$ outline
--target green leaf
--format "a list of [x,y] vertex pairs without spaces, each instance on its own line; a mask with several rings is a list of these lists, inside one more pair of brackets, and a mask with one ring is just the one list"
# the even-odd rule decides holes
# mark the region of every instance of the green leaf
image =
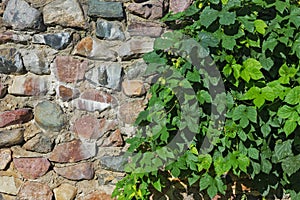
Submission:
[[162,191],[162,188],[161,183],[159,178],[157,181],[152,184],[155,189],[160,192]]
[[289,106],[285,105],[281,107],[280,107],[277,113],[277,115],[281,118],[286,119],[290,117],[295,111],[295,109]]
[[261,132],[262,132],[264,137],[266,137],[271,133],[271,129],[270,125],[266,124],[264,124],[261,128]]
[[278,10],[282,15],[285,9],[286,11],[287,5],[287,3],[285,2],[279,1],[275,1],[275,6],[276,10]]
[[248,152],[249,157],[253,159],[257,159],[258,161],[259,157],[259,150],[258,150],[255,148],[250,148],[249,147]]
[[272,158],[272,162],[273,162],[277,163],[281,161],[285,158],[293,155],[292,150],[292,144],[293,140],[288,140],[283,142],[279,142],[275,145],[274,152]]
[[262,172],[267,173],[265,174],[269,174],[271,172],[272,168],[272,164],[269,160],[265,159],[263,160],[261,160],[261,168]]
[[267,24],[262,20],[258,19],[254,21],[254,25],[257,32],[263,35],[264,35],[266,31],[265,29],[267,28]]
[[283,129],[286,134],[286,136],[288,136],[292,133],[293,133],[297,126],[297,122],[295,120],[289,119],[285,122],[284,128]]
[[250,164],[250,161],[248,157],[242,154],[240,154],[237,160],[238,162],[239,167],[243,172],[247,173],[247,168]]
[[163,50],[168,49],[174,45],[174,41],[170,40],[171,39],[156,38],[154,42],[154,49],[161,50]]
[[191,186],[195,183],[200,179],[200,176],[193,173],[191,178],[190,176],[188,179],[188,181],[190,186]]
[[233,12],[223,11],[225,12],[221,12],[219,16],[220,18],[219,23],[222,25],[227,25],[234,24],[235,22],[236,16],[235,12]]
[[285,100],[285,102],[286,102],[293,105],[298,104],[300,103],[300,86],[297,86],[293,88],[287,93]]
[[217,189],[216,185],[210,185],[207,190],[207,192],[209,196],[211,199],[215,197],[218,191],[218,187]]
[[200,182],[200,191],[204,190],[209,187],[209,186],[213,184],[213,178],[207,173],[206,173],[201,177]]
[[282,161],[282,167],[283,171],[287,173],[290,176],[295,173],[300,169],[300,155],[295,155],[297,156],[291,156],[287,158]]
[[211,7],[205,7],[200,16],[200,20],[201,24],[205,26],[206,28],[210,26],[218,17],[218,11],[210,8]]
[[236,41],[234,37],[229,36],[225,36],[225,34],[222,40],[222,44],[223,48],[230,50],[234,50],[233,49],[236,44]]
[[256,107],[252,107],[248,106],[247,109],[246,114],[248,119],[253,122],[256,123],[257,119],[257,112],[255,108]]

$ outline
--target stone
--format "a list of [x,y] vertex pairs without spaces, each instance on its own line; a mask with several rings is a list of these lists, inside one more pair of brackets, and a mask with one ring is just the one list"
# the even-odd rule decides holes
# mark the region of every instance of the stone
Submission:
[[59,85],[57,93],[60,98],[64,101],[69,101],[75,99],[79,97],[80,93],[78,89],[74,88],[67,87],[63,85]]
[[102,137],[105,133],[116,128],[117,124],[118,123],[114,120],[100,119],[96,119],[98,118],[88,115],[86,115],[76,120],[73,127],[74,131],[80,138],[89,139],[98,139]]
[[36,152],[41,153],[48,153],[52,150],[54,145],[53,146],[54,139],[50,136],[47,135],[43,133],[40,133],[38,134],[26,142],[23,146],[23,148],[27,150]]
[[115,147],[120,147],[124,145],[124,141],[120,131],[119,129],[115,130],[104,142],[101,146],[104,147],[108,147],[112,146]]
[[91,83],[96,86],[103,86],[111,89],[118,90],[119,90],[120,86],[121,79],[122,73],[122,68],[121,64],[117,63],[100,63],[97,67],[93,68],[90,70],[85,74],[85,78]]
[[126,102],[120,105],[119,112],[119,116],[120,120],[128,124],[133,124],[138,116],[139,113],[144,110],[145,106],[143,102],[143,100],[133,100],[135,101]]
[[0,183],[1,187],[0,188],[0,192],[3,193],[14,195],[16,195],[18,191],[19,188],[18,188],[14,177],[6,176],[0,176]]
[[17,195],[17,198],[20,200],[52,200],[53,194],[51,190],[48,185],[41,183],[32,181],[28,181],[24,183],[20,189]]
[[54,50],[50,48],[45,48],[41,47],[37,46],[39,47],[32,47],[34,48],[20,50],[20,51],[22,55],[22,59],[26,70],[35,74],[40,75],[50,74],[50,64],[53,60],[57,51]]
[[33,36],[33,43],[41,44],[45,44],[49,46],[54,49],[59,50],[64,49],[70,44],[71,38],[71,34],[67,32],[61,32],[63,33],[45,34],[37,34]]
[[160,24],[151,22],[144,22],[134,21],[130,23],[127,28],[130,35],[131,36],[143,36],[156,37],[154,38],[160,37],[163,31],[163,29]]
[[17,76],[15,77],[12,85],[8,88],[8,92],[9,94],[25,96],[43,96],[48,92],[49,86],[49,82],[47,76],[38,76],[33,74],[29,74],[27,75]]
[[141,78],[144,76],[147,68],[147,65],[143,60],[139,60],[133,63],[129,66],[128,67],[126,73],[127,79],[129,80]]
[[59,132],[62,128],[64,126],[65,122],[64,114],[61,108],[58,104],[48,101],[42,101],[36,105],[34,111],[35,114],[34,118],[36,123],[42,128],[46,130],[56,131]]
[[81,56],[86,57],[93,60],[112,61],[116,61],[117,59],[117,53],[111,48],[115,46],[110,40],[110,42],[89,37],[86,37],[81,40],[76,46],[72,54]]
[[51,153],[50,156],[49,160],[55,162],[63,163],[72,162],[77,162],[79,161],[88,159],[95,156],[96,154],[96,147],[95,143],[82,142],[81,140],[72,140],[74,141],[64,143],[57,145]]
[[56,0],[46,5],[43,9],[43,15],[45,24],[50,25],[60,25],[64,27],[72,27],[85,28],[86,23],[82,9],[78,1],[74,0]]
[[88,61],[84,61],[82,60],[76,59],[70,56],[57,56],[55,60],[56,71],[56,75],[59,81],[67,83],[75,83],[83,80],[85,72],[88,66]]
[[132,38],[121,45],[118,52],[120,57],[124,60],[134,57],[137,57],[145,53],[147,53],[153,51],[154,38],[150,38],[146,37],[144,38]]
[[137,80],[124,80],[122,83],[122,88],[125,95],[131,97],[136,97],[144,95],[146,92],[143,81]]
[[110,197],[112,196],[104,192],[100,191],[95,191],[93,192],[88,194],[84,197],[79,200],[115,200],[117,199]]
[[16,197],[12,195],[2,194],[4,193],[1,194],[0,192],[0,199],[3,200],[15,200],[16,198]]
[[126,157],[121,155],[122,156],[102,156],[100,159],[100,163],[103,168],[109,170],[119,172],[124,172],[124,168],[125,164],[127,164],[128,161]]
[[[0,73],[3,74],[19,74],[23,72],[24,70],[23,71],[23,66],[19,66],[14,64],[12,61],[8,60],[5,58],[1,56],[0,57]],[[19,56],[18,60],[20,58]]]
[[46,174],[50,166],[50,162],[45,158],[39,157],[41,158],[14,158],[13,161],[16,168],[22,175],[25,179],[36,179]]
[[74,181],[85,180],[89,180],[93,179],[94,175],[94,171],[93,167],[91,163],[80,163],[75,165],[63,167],[54,167],[54,171],[61,176],[70,180],[76,180]]
[[0,44],[3,44],[13,41],[13,33],[11,32],[1,32],[0,35]]
[[76,196],[77,191],[76,187],[75,187],[70,184],[66,183],[62,183],[61,185],[53,190],[55,198],[55,200],[73,200]]
[[123,18],[124,16],[123,6],[121,2],[108,2],[97,0],[89,0],[88,14],[89,16],[105,18]]
[[185,10],[192,4],[192,0],[170,0],[169,5],[169,11],[174,13],[174,14],[179,12],[183,12]]
[[11,111],[7,111],[0,113],[0,128],[1,128],[12,125],[25,123],[28,122],[33,119],[33,114],[31,109],[23,108],[25,109],[19,109]]
[[0,170],[4,170],[11,161],[12,157],[11,156],[11,150],[9,149],[0,149]]
[[1,140],[0,141],[0,148],[5,147],[12,147],[10,146],[21,144],[24,140],[23,134],[24,130],[22,129],[14,129],[12,130],[6,130],[0,131],[0,136]]
[[6,95],[7,91],[7,87],[1,83],[0,84],[0,98],[2,98]]
[[168,6],[167,3],[167,1],[161,0],[152,0],[152,1],[141,3],[132,3],[127,6],[127,10],[132,13],[146,19],[152,19],[150,20],[160,19],[162,18]]
[[26,29],[33,30],[45,30],[45,25],[44,27],[42,16],[40,11],[30,6],[26,1],[22,0],[9,0],[7,4],[6,8],[4,12],[3,17],[4,22],[8,24],[14,28],[12,29],[21,30],[28,30]]
[[124,32],[123,32],[122,28],[122,24],[119,22],[112,22],[100,19],[98,21],[97,19],[96,32],[96,36],[102,39],[113,40],[124,40],[125,38]]
[[78,109],[81,110],[85,110],[91,112],[97,111],[101,112],[112,106],[113,101],[113,97],[110,94],[100,91],[92,89],[89,89],[82,93],[79,99],[75,99],[73,102],[73,106]]
[[27,2],[32,6],[36,8],[44,7],[46,5],[54,1],[55,0],[24,0]]

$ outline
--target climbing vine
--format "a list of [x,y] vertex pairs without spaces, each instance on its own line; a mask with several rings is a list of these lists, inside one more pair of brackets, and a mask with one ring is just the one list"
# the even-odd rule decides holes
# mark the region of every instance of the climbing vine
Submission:
[[[128,152],[134,153],[125,168],[127,175],[118,183],[113,195],[119,199],[149,199],[150,196],[168,194],[169,189],[175,180],[188,188],[195,188],[205,196],[211,198],[217,195],[225,196],[232,190],[229,186],[230,181],[240,180],[240,185],[247,185],[247,190],[243,190],[246,196],[248,191],[257,192],[264,198],[277,196],[279,199],[285,193],[291,194],[292,199],[300,199],[300,184],[298,180],[300,173],[300,75],[299,69],[300,53],[300,1],[285,0],[196,0],[186,11],[174,14],[169,13],[162,20],[170,26],[174,31],[166,33],[155,41],[154,51],[145,55],[144,59],[148,64],[147,75],[153,76],[154,82],[150,90],[151,97],[146,110],[141,112],[136,122],[138,129],[137,135],[127,141],[130,145]],[[203,146],[208,137],[210,147],[205,149]],[[169,144],[176,141],[171,150]],[[250,180],[250,186],[245,180]],[[223,87],[225,91],[217,89]]]

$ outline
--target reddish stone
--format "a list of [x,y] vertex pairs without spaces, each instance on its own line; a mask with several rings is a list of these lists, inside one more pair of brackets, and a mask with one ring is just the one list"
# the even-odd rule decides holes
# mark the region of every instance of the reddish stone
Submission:
[[162,33],[163,29],[159,24],[150,22],[139,22],[135,21],[137,22],[133,22],[128,25],[128,32],[129,32],[131,36],[142,36],[159,37]]
[[5,169],[10,162],[11,162],[12,156],[11,158],[11,153],[10,149],[0,149],[0,170],[1,170]]
[[5,87],[1,82],[0,84],[0,98],[2,98],[6,95],[7,91],[7,87]]
[[144,81],[136,80],[125,80],[127,81],[123,81],[122,85],[123,91],[126,96],[140,96],[145,94],[146,92],[143,82]]
[[192,0],[170,0],[170,3],[169,10],[173,12],[174,13],[176,13],[181,12],[185,10],[192,4]]
[[153,1],[142,3],[132,3],[128,5],[127,10],[130,12],[146,19],[158,19],[162,18],[167,7],[166,2],[167,1],[159,0],[153,0]]
[[90,55],[90,54],[93,49],[93,39],[91,37],[87,37],[83,39],[77,44],[77,45],[75,50],[76,54],[84,56],[86,56]]
[[85,70],[87,69],[88,65],[88,61],[84,61],[72,58],[71,56],[57,56],[55,60],[56,67],[58,80],[63,82],[70,83],[74,83],[80,81],[84,79]]
[[54,171],[61,176],[62,176],[65,178],[72,180],[89,180],[93,179],[94,175],[94,171],[93,167],[91,163],[82,163],[71,166],[61,167],[54,167]]
[[96,191],[94,192],[93,192],[82,198],[81,200],[115,200],[117,199],[110,197],[112,196],[107,194],[104,192],[100,191]]
[[24,75],[26,76],[19,76],[15,78],[13,83],[11,87],[9,87],[8,91],[10,94],[21,95],[30,96],[34,96],[45,95],[48,91],[48,79],[44,77],[36,76],[38,75],[32,75],[28,76]]
[[143,100],[133,100],[135,101],[128,102],[121,105],[119,109],[119,116],[122,121],[128,124],[133,124],[135,121],[140,112],[144,110],[145,106],[143,102]]
[[62,99],[64,101],[69,101],[78,97],[79,97],[79,91],[76,89],[71,88],[63,86],[64,85],[60,85],[58,89],[58,94]]
[[22,185],[22,186],[17,196],[17,199],[22,200],[52,200],[53,194],[51,190],[48,185],[42,183],[30,181],[29,181]]
[[95,101],[106,103],[111,103],[112,101],[112,96],[110,94],[100,91],[92,89],[91,89],[89,90],[88,90],[82,93],[81,98],[83,99]]
[[124,145],[124,141],[120,131],[119,129],[118,129],[114,131],[107,139],[102,146],[107,147],[105,146],[109,146],[120,147]]
[[92,116],[87,115],[80,118],[75,121],[74,128],[75,133],[80,137],[82,137],[88,139],[96,139],[101,138],[104,134],[106,132],[110,130],[114,130],[115,129],[117,124],[115,120],[98,119]]
[[25,123],[33,119],[33,114],[31,109],[17,109],[19,110],[9,111],[8,111],[0,113],[0,128],[2,128],[11,125],[20,124]]
[[64,163],[69,162],[75,162],[83,160],[88,159],[95,156],[96,152],[96,148],[95,143],[83,143],[82,141],[78,140],[73,140],[73,141],[65,143],[60,144],[55,147],[50,156],[49,160],[56,162]]
[[38,158],[14,158],[13,161],[16,168],[22,175],[24,178],[29,179],[35,179],[40,177],[44,175],[48,170],[50,166],[50,162],[45,158],[40,158],[36,157]]
[[1,32],[0,35],[0,44],[4,44],[8,42],[11,42],[13,39],[13,33],[11,32]]

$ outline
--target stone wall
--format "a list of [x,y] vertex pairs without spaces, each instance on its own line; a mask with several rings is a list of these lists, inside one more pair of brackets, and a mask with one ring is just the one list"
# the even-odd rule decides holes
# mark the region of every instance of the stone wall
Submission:
[[114,1],[82,0],[0,0],[0,200],[20,199],[33,200],[109,199],[115,183],[123,177],[121,153],[126,150],[125,139],[134,135],[135,129],[132,125],[138,113],[144,109],[147,102],[147,91],[150,85],[150,79],[143,76],[146,65],[141,58],[143,54],[152,50],[154,39],[162,34],[168,28],[158,20],[170,10],[177,12],[187,7],[190,1],[174,0],[119,0]]

